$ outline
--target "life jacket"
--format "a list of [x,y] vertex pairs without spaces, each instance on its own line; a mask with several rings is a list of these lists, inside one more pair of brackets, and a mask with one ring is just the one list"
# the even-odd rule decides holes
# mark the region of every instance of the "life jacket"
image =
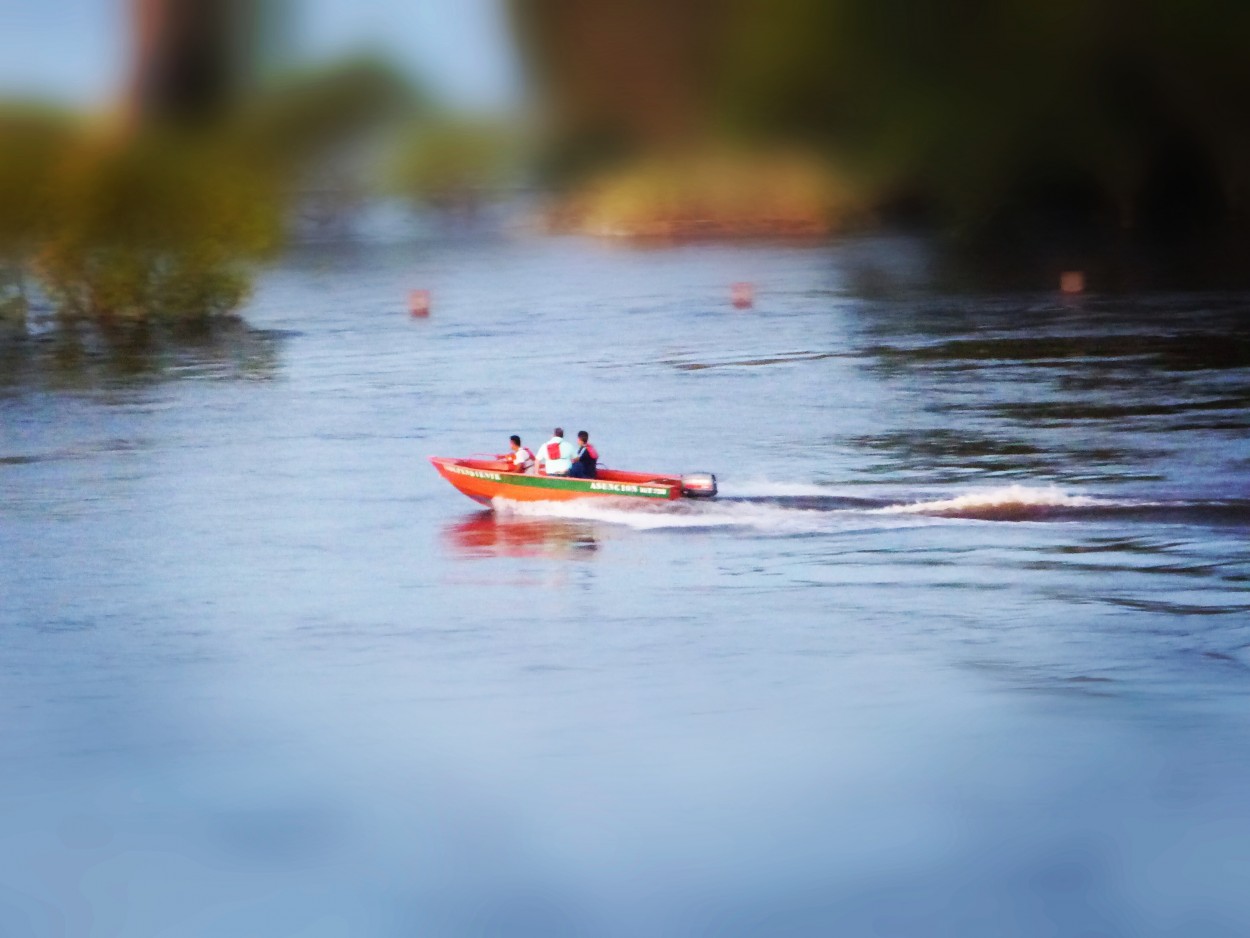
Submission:
[[515,469],[522,470],[534,462],[534,455],[527,447],[521,446],[513,455]]
[[569,443],[561,438],[554,438],[544,446],[543,451],[545,462],[545,469],[548,474],[565,475],[569,471],[575,451]]
[[596,478],[598,454],[593,445],[588,443],[579,448],[575,461],[581,464],[584,469],[587,478]]

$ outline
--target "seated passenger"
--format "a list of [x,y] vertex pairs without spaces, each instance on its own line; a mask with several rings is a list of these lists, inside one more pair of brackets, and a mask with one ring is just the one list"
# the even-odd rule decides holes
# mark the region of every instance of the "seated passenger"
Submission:
[[553,432],[553,437],[540,448],[536,461],[540,469],[544,470],[547,475],[554,476],[569,476],[575,453],[574,447],[563,439],[563,428],[557,427]]
[[577,434],[580,445],[568,474],[572,477],[592,479],[596,478],[598,454],[594,446],[590,444],[587,431],[582,430]]
[[534,466],[535,462],[533,453],[521,444],[521,438],[517,435],[511,435],[510,440],[511,452],[500,457],[510,463],[510,471],[519,472],[525,472]]

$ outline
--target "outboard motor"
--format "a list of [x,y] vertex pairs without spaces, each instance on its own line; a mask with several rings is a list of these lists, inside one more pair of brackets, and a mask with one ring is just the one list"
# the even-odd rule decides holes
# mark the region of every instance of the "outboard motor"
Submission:
[[681,479],[681,490],[683,496],[693,498],[710,498],[716,496],[718,490],[715,475],[711,473],[702,472],[683,475]]

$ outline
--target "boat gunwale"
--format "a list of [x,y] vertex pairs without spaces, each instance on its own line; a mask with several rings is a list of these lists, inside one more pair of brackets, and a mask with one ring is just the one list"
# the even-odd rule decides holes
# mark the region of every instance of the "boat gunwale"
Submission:
[[682,497],[681,480],[671,476],[607,469],[602,470],[595,479],[587,479],[516,472],[508,469],[502,460],[494,460],[431,456],[430,461],[447,481],[471,498],[478,498],[482,493],[468,493],[457,484],[457,479],[472,480],[501,487],[500,497],[507,497],[507,488],[542,489],[570,493],[583,493],[588,496],[619,496],[652,500],[672,500]]

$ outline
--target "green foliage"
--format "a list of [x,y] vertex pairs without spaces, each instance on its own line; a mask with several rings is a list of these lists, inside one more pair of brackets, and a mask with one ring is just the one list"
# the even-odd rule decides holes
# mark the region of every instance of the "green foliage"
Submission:
[[65,161],[58,187],[60,197],[54,231],[39,253],[37,269],[46,288],[66,314],[112,320],[154,317],[195,319],[231,311],[245,298],[248,284],[247,265],[277,247],[282,207],[265,175],[250,171],[238,153],[206,139],[140,136],[81,140]]
[[294,77],[218,121],[191,126],[88,127],[47,112],[12,106],[0,111],[0,315],[21,316],[25,309],[24,272],[33,271],[62,316],[110,322],[151,319],[197,320],[234,311],[247,295],[253,266],[277,249],[292,200],[309,172],[393,116],[411,109],[414,100],[402,79],[376,63],[357,61]]
[[990,215],[1033,191],[1081,188],[1123,223],[1132,223],[1135,205],[1148,200],[1176,146],[1184,147],[1192,183],[1208,172],[1229,195],[1244,188],[1250,156],[1246,101],[1250,101],[1250,70],[1237,39],[1250,27],[1250,8],[1236,0],[1192,0],[1128,5],[1114,0],[1021,0],[953,5],[932,0],[794,0],[783,7],[741,0],[734,7],[720,95],[714,104],[729,122],[753,133],[811,138],[870,169],[884,188],[904,182],[925,192],[951,218],[973,220]]
[[1083,224],[1172,227],[1178,222],[1250,216],[1250,63],[1243,46],[1250,29],[1250,5],[1241,0],[974,0],[962,4],[941,0],[725,0],[715,3],[578,4],[577,0],[512,0],[511,8],[546,95],[556,153],[551,162],[584,174],[596,170],[573,157],[592,151],[587,142],[608,138],[625,153],[668,149],[680,125],[690,140],[732,139],[745,144],[800,143],[823,151],[857,178],[867,199],[881,203],[901,194],[915,195],[945,220],[970,229],[1003,217],[1063,206]]
[[406,198],[442,209],[471,209],[483,198],[498,191],[516,174],[521,148],[516,132],[495,122],[444,118],[418,126],[398,148],[390,175],[395,191]]
[[47,232],[55,201],[57,165],[75,134],[75,127],[67,117],[51,111],[27,107],[11,107],[0,110],[0,210],[0,257],[12,264],[24,258]]
[[224,131],[250,152],[254,159],[287,168],[309,164],[350,142],[361,139],[388,122],[428,110],[425,102],[403,77],[380,61],[367,58],[349,60],[324,69],[290,75],[262,94],[255,96]]

